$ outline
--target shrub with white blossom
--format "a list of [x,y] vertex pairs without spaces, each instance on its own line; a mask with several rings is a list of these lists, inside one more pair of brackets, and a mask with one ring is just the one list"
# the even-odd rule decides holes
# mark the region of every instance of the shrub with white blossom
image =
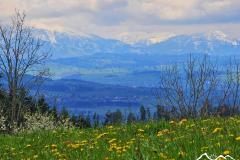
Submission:
[[5,132],[6,130],[6,122],[5,124],[6,120],[6,119],[3,115],[3,113],[1,109],[0,112],[0,132]]

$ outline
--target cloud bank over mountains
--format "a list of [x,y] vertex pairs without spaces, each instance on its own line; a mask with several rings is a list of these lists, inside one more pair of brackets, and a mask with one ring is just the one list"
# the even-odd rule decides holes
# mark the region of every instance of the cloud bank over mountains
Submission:
[[150,34],[155,33],[160,34],[181,34],[199,32],[203,32],[211,30],[222,30],[233,36],[240,36],[240,34],[237,30],[240,26],[240,16],[239,12],[240,8],[240,0],[213,0],[209,1],[203,0],[189,0],[185,1],[181,0],[86,0],[32,0],[2,0],[0,3],[0,9],[1,11],[0,20],[5,21],[8,17],[14,13],[14,9],[20,9],[25,11],[28,17],[28,23],[33,26],[41,28],[63,31],[82,32],[90,33],[112,38],[119,38],[119,35],[125,34],[129,36],[130,35],[136,33]]

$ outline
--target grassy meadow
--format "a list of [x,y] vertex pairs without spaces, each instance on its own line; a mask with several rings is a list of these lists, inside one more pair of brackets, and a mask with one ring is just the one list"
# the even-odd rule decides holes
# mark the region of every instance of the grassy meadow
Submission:
[[52,160],[50,159],[95,160],[117,160],[129,160],[133,159],[140,160],[162,159],[171,160],[179,160],[177,159],[191,160],[195,159],[204,153],[208,153],[210,155],[230,155],[236,159],[240,159],[240,117],[233,117],[229,118],[212,118],[200,120],[190,120],[184,119],[180,121],[164,121],[130,124],[132,125],[107,126],[102,128],[77,129],[46,131],[41,131],[34,133],[23,133],[16,135],[0,135],[0,159],[18,160],[25,159],[45,159]]

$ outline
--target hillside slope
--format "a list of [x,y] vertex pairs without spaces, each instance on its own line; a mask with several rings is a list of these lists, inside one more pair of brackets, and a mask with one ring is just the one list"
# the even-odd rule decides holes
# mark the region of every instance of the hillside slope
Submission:
[[97,129],[74,129],[50,131],[42,131],[35,133],[24,133],[17,135],[0,135],[0,159],[54,159],[67,159],[71,160],[78,159],[108,160],[142,159],[164,159],[169,160],[178,159],[191,160],[196,159],[204,153],[217,156],[220,155],[229,155],[236,159],[240,159],[240,130],[238,126],[240,125],[240,118],[238,117],[225,119],[221,118],[214,118],[202,120],[185,120],[168,122],[164,121],[143,123],[119,126],[110,126]]

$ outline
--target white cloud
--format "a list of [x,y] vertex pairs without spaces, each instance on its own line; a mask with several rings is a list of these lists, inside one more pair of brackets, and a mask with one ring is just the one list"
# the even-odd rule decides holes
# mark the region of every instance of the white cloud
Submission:
[[[28,23],[34,26],[44,28],[78,32],[79,31],[103,35],[110,37],[116,37],[118,33],[133,32],[149,32],[153,31],[158,32],[176,33],[181,32],[180,28],[189,28],[185,30],[197,31],[206,30],[212,28],[220,30],[231,30],[237,26],[239,26],[240,20],[240,16],[239,12],[240,8],[240,0],[158,0],[56,0],[0,0],[0,8],[1,12],[0,19],[2,21],[9,19],[9,16],[13,14],[15,8],[26,11],[28,18]],[[229,28],[225,29],[227,25]]]
[[152,0],[150,1],[133,1],[129,7],[129,10],[134,11],[135,13],[139,12],[143,15],[145,13],[149,15],[155,16],[163,20],[174,20],[179,19],[186,18],[186,14],[189,9],[192,9],[192,7],[195,1],[193,0],[188,0],[187,3],[183,1],[169,0],[170,1],[162,0]]

